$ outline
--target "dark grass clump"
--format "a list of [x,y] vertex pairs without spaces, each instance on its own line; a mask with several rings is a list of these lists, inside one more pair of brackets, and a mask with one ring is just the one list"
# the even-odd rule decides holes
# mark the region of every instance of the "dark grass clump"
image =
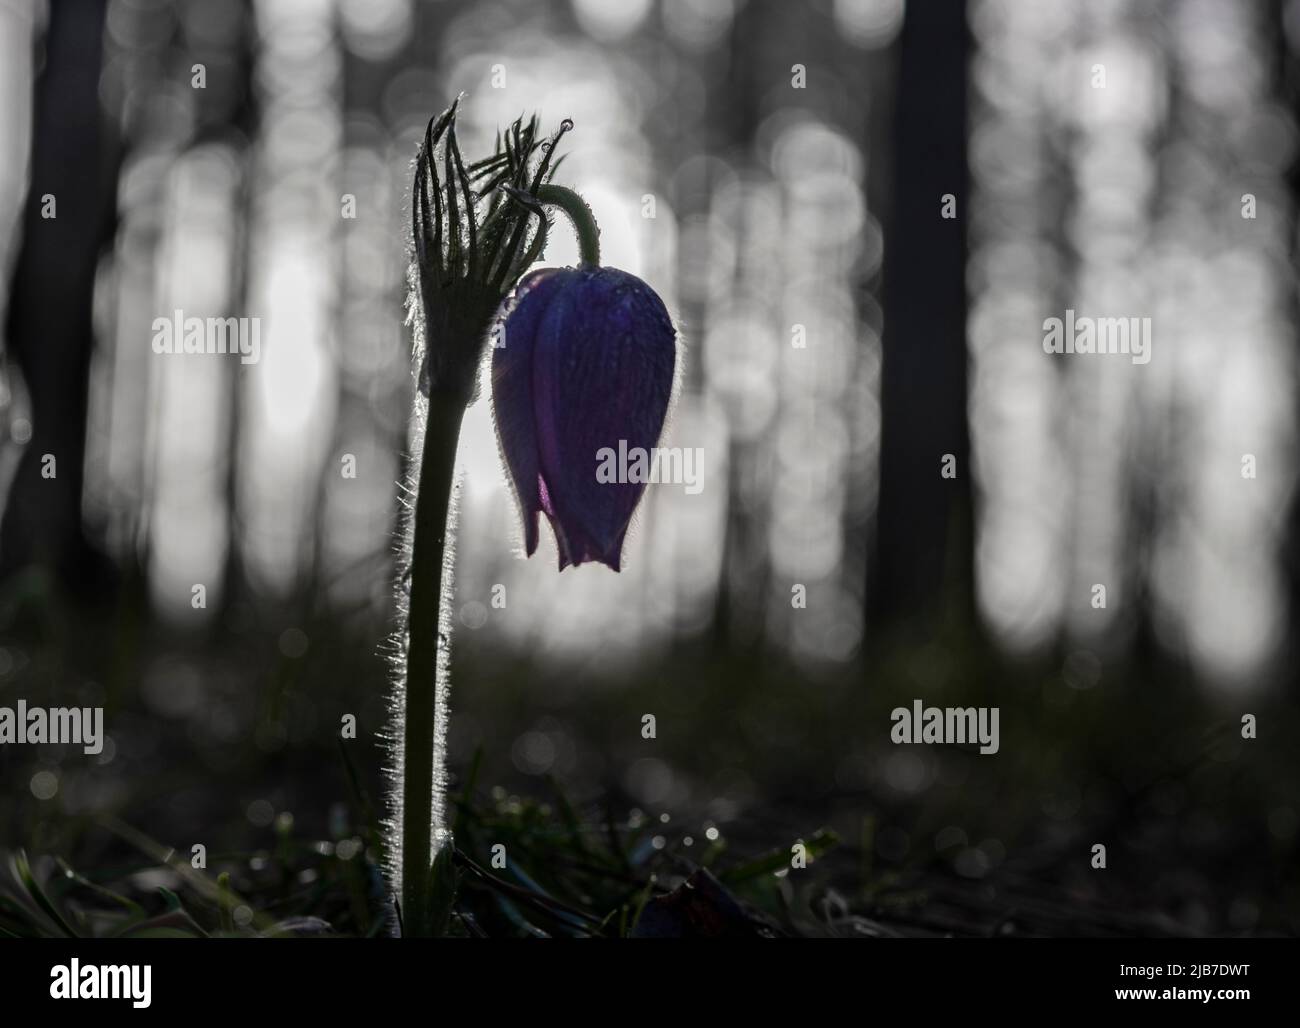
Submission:
[[[511,795],[498,788],[478,794],[471,778],[466,791],[455,799],[457,845],[451,857],[456,893],[448,934],[465,937],[768,937],[803,932],[788,900],[817,886],[788,888],[789,853],[781,849],[738,860],[722,837],[694,841],[636,810],[617,820],[610,815],[585,820],[558,789],[547,802]],[[268,830],[268,847],[247,852],[206,854],[206,868],[195,868],[190,856],[115,820],[107,818],[88,830],[108,838],[108,854],[95,868],[78,869],[60,857],[31,858],[21,849],[4,854],[6,867],[0,878],[0,935],[19,938],[384,936],[390,912],[381,869],[383,840],[366,794],[357,792],[352,805],[363,817],[336,808],[328,837],[307,837],[295,831],[293,818],[281,815]],[[833,834],[823,831],[811,834],[805,848],[811,863],[835,844]]]

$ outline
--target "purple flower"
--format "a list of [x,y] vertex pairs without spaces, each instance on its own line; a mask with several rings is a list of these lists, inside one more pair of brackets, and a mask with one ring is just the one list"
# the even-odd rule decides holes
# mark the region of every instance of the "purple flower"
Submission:
[[648,451],[657,445],[670,402],[676,357],[675,329],[661,298],[642,280],[618,269],[585,265],[578,268],[546,269],[527,276],[516,289],[516,302],[505,318],[493,352],[492,380],[494,412],[500,444],[519,501],[524,523],[526,552],[531,557],[538,544],[538,512],[546,514],[556,537],[560,569],[592,560],[618,571],[625,532],[645,487],[645,482],[599,481],[597,474],[601,450],[640,447]]

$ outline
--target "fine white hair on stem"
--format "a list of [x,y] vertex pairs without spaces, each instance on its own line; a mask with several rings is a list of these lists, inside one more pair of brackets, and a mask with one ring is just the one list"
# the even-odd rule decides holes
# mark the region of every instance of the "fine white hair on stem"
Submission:
[[[387,813],[382,823],[386,842],[385,865],[393,897],[402,896],[403,868],[404,785],[406,762],[403,726],[405,721],[409,642],[409,593],[416,504],[419,489],[418,470],[407,472],[401,490],[399,522],[396,539],[396,568],[395,627],[386,649],[390,669],[389,720],[380,740],[389,758],[383,769],[387,784]],[[447,726],[450,710],[450,657],[453,626],[454,570],[461,481],[459,473],[453,486],[447,515],[439,610],[435,712],[435,735],[433,752],[430,851],[434,857],[451,838],[451,826],[447,819],[446,795],[448,780],[446,761]],[[422,454],[429,401],[417,393],[410,434],[411,453]],[[394,916],[391,926],[395,932],[398,926]]]

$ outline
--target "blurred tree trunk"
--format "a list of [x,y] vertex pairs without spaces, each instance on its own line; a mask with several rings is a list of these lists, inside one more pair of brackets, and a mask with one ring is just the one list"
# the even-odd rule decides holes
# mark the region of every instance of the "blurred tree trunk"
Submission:
[[[0,528],[0,574],[6,576],[32,563],[49,566],[82,591],[107,581],[108,562],[88,545],[82,530],[81,506],[90,360],[93,345],[92,302],[96,268],[103,244],[111,237],[115,204],[117,161],[115,133],[102,114],[98,96],[106,0],[62,0],[49,6],[50,21],[45,39],[45,67],[35,86],[30,185],[22,222],[23,237],[14,271],[6,330],[7,344],[23,377],[31,405],[32,436],[21,458]],[[46,197],[52,197],[55,217],[48,216]],[[47,454],[54,457],[54,474],[50,476]]]
[[[925,632],[942,611],[967,619],[974,616],[972,489],[967,408],[966,296],[965,285],[968,176],[966,163],[968,38],[964,2],[909,3],[901,35],[894,116],[894,159],[892,216],[885,239],[881,476],[874,566],[868,570],[871,618],[882,627],[908,623]],[[947,453],[956,459],[956,478],[941,478],[941,462]],[[940,217],[945,193],[955,197],[957,218]]]
[[[260,129],[260,107],[254,82],[257,46],[255,17],[250,0],[241,0],[240,30],[232,41],[232,63],[241,82],[238,101],[231,110],[201,111],[200,140],[210,137],[229,140],[239,154],[242,171],[237,197],[238,240],[234,250],[236,257],[231,267],[230,315],[241,316],[250,310],[249,271],[253,261],[253,225],[257,187],[255,142]],[[246,601],[250,591],[241,546],[240,466],[238,456],[241,452],[247,402],[240,379],[233,374],[227,395],[230,408],[225,451],[229,455],[224,468],[224,487],[229,518],[227,524],[230,535],[223,568],[219,618],[227,621],[238,605]]]
[[[740,501],[749,444],[729,437],[727,459],[727,503],[721,543],[724,557],[712,614],[712,643],[719,652],[754,652],[762,634],[766,568],[759,555],[764,553],[762,517]],[[763,94],[758,63],[772,12],[765,4],[747,4],[738,9],[732,22],[724,76],[713,70],[708,95],[723,98],[709,105],[710,150],[731,157],[755,136],[761,117],[760,103]],[[696,304],[696,309],[684,312],[703,337],[711,312]],[[706,213],[713,200],[712,183],[702,183],[704,202],[699,213]],[[737,234],[745,227],[736,225]]]
[[[1272,54],[1277,98],[1282,108],[1293,112],[1300,111],[1300,35],[1294,22],[1289,33],[1286,28],[1287,0],[1272,0],[1269,10],[1269,23],[1276,49]],[[1283,551],[1288,580],[1289,617],[1288,652],[1283,655],[1295,687],[1300,684],[1300,638],[1300,486],[1293,490],[1284,530]],[[1295,283],[1300,280],[1300,240],[1293,234],[1291,238],[1290,258],[1293,271],[1292,291],[1285,304],[1294,336],[1300,336],[1300,289]],[[1293,157],[1285,178],[1289,203],[1283,215],[1294,225],[1300,210],[1300,159]],[[1293,370],[1293,388],[1300,394],[1300,367]],[[1291,18],[1295,18],[1293,3]]]

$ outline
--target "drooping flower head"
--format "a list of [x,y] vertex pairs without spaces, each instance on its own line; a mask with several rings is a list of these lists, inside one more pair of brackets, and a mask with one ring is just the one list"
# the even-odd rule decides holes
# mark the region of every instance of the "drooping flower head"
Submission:
[[[618,571],[626,530],[646,483],[597,479],[601,451],[651,450],[659,441],[669,405],[676,361],[675,330],[664,304],[649,285],[629,273],[599,266],[599,231],[588,207],[575,192],[554,184],[556,143],[574,124],[566,118],[551,138],[543,141],[536,118],[517,121],[500,136],[493,156],[465,164],[456,137],[457,104],[430,121],[416,163],[412,208],[412,313],[416,321],[421,393],[442,403],[468,403],[474,394],[481,352],[494,314],[507,308],[493,341],[493,400],[501,447],[523,513],[527,554],[537,549],[539,513],[547,515],[556,536],[561,568],[596,560]],[[573,220],[583,254],[581,267],[540,271],[515,284],[524,270],[543,254],[550,226],[547,207],[559,207]]]
[[675,328],[663,302],[648,284],[627,272],[585,263],[578,268],[546,269],[527,276],[517,288],[515,301],[494,342],[492,369],[493,402],[500,445],[520,504],[528,556],[538,545],[538,514],[545,514],[555,534],[561,569],[593,560],[619,571],[625,532],[646,485],[641,481],[602,481],[597,474],[602,452],[650,451],[659,441],[671,398],[676,362]]

